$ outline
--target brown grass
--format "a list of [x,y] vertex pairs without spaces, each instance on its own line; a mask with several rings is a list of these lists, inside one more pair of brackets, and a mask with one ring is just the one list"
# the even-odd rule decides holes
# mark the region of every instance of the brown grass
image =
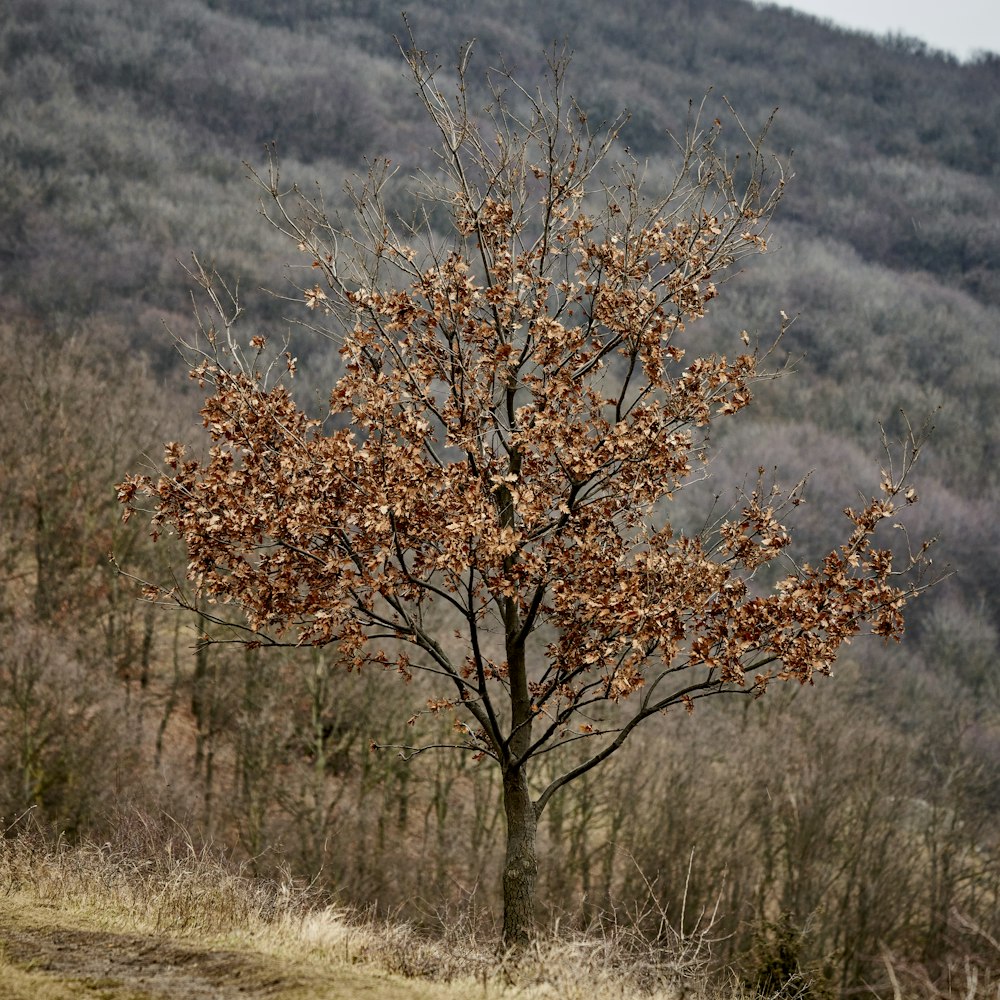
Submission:
[[[749,994],[737,987],[720,990],[711,986],[705,974],[711,943],[709,932],[683,937],[666,931],[656,943],[643,938],[629,921],[600,934],[554,934],[540,940],[516,962],[495,952],[492,939],[486,941],[470,922],[454,921],[443,935],[432,937],[411,926],[322,905],[310,892],[287,881],[251,879],[224,858],[191,849],[181,837],[137,850],[134,846],[47,844],[40,836],[25,834],[0,841],[0,908],[12,913],[11,904],[65,926],[98,928],[106,932],[213,950],[228,949],[271,967],[273,976],[295,973],[293,991],[267,994],[295,1000],[337,996],[338,979],[365,974],[397,987],[379,987],[373,996],[539,1000],[557,996],[565,1000],[622,1000],[641,997],[658,1000],[747,1000]],[[90,996],[81,985],[77,994],[60,992],[71,979],[47,985],[16,983],[33,972],[0,962],[0,981],[9,996]],[[107,991],[109,997],[145,996],[128,992],[127,984]]]

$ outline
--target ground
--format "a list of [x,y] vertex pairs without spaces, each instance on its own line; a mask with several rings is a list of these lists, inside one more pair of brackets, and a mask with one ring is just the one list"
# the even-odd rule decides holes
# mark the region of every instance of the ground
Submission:
[[371,969],[319,960],[284,959],[253,947],[235,949],[213,941],[202,942],[162,935],[121,933],[102,929],[87,918],[54,906],[39,905],[16,895],[0,896],[0,997],[7,1000],[204,1000],[438,1000],[459,995],[446,986],[388,976]]

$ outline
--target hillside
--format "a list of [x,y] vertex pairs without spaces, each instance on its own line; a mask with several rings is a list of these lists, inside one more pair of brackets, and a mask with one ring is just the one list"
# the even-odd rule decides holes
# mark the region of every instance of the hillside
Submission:
[[[998,425],[991,394],[999,373],[993,343],[1000,301],[999,58],[964,65],[900,39],[885,41],[830,30],[810,18],[730,0],[705,3],[631,4],[613,14],[586,6],[565,17],[559,9],[485,3],[460,16],[443,5],[418,4],[408,13],[417,38],[431,39],[446,64],[466,39],[477,38],[477,64],[485,68],[502,58],[520,73],[538,75],[544,49],[564,38],[574,50],[573,91],[593,117],[631,111],[627,141],[656,179],[671,151],[664,130],[682,128],[689,101],[726,97],[752,129],[779,107],[769,145],[795,172],[777,222],[782,252],[738,285],[720,322],[751,320],[765,336],[775,328],[778,309],[801,316],[785,348],[805,361],[800,379],[777,394],[801,412],[806,395],[827,431],[855,438],[903,405],[917,420],[942,405],[936,478],[964,497],[988,496],[996,485]],[[162,320],[183,324],[190,317],[187,278],[177,264],[195,251],[242,284],[251,323],[282,325],[282,304],[255,290],[282,287],[283,248],[256,213],[241,161],[262,164],[265,143],[276,141],[285,177],[307,186],[317,181],[336,203],[344,179],[370,156],[387,155],[406,169],[421,165],[428,139],[404,79],[394,35],[403,28],[394,8],[285,4],[277,14],[261,5],[170,2],[149,8],[88,1],[8,5],[2,30],[5,185],[0,211],[2,292],[10,313],[60,319],[103,316],[130,342],[168,363]],[[855,388],[850,409],[838,404],[846,380]]]
[[[687,723],[672,718],[601,777],[586,781],[549,815],[542,848],[554,861],[543,887],[547,919],[589,925],[629,907],[651,925],[721,908],[718,967],[760,971],[788,945],[805,971],[843,997],[864,982],[891,996],[881,943],[927,997],[968,960],[989,980],[1000,890],[1000,690],[995,667],[1000,650],[1000,407],[1000,55],[964,64],[909,39],[840,32],[807,16],[742,0],[636,0],[623,4],[483,0],[463,12],[440,0],[417,0],[406,15],[418,44],[437,53],[446,76],[465,42],[475,38],[472,103],[485,104],[487,68],[503,64],[529,86],[541,78],[551,46],[571,48],[570,89],[595,123],[629,110],[623,142],[644,166],[651,195],[672,172],[671,140],[701,104],[741,144],[727,101],[753,134],[777,111],[766,142],[790,178],[772,227],[771,252],[727,282],[691,342],[728,346],[742,328],[767,343],[786,314],[795,318],[773,360],[794,370],[761,388],[753,405],[715,442],[714,480],[678,501],[678,516],[698,517],[714,492],[774,465],[785,483],[813,471],[805,504],[794,513],[806,559],[841,536],[842,507],[877,478],[881,423],[894,439],[908,420],[937,427],[918,469],[915,537],[939,537],[934,564],[956,571],[915,606],[901,647],[861,643],[847,651],[837,680]],[[303,329],[301,308],[284,297],[295,250],[263,220],[247,166],[261,170],[274,147],[284,183],[321,189],[332,211],[344,203],[343,182],[381,155],[399,166],[398,208],[408,209],[407,176],[431,165],[431,139],[394,38],[406,32],[397,7],[381,0],[161,0],[7,0],[0,12],[0,341],[9,363],[0,370],[0,809],[10,835],[30,823],[71,839],[106,838],[126,814],[177,818],[197,843],[225,843],[263,876],[282,870],[355,904],[402,912],[431,929],[490,912],[501,828],[494,781],[466,759],[404,762],[367,746],[398,743],[425,694],[373,675],[346,678],[332,652],[294,651],[279,659],[196,643],[194,624],[136,601],[136,587],[106,561],[109,550],[133,576],[160,581],[183,574],[184,558],[167,541],[151,547],[141,524],[121,525],[112,484],[160,459],[162,441],[196,436],[200,398],[170,334],[189,335],[204,299],[187,271],[192,253],[240,288],[241,330],[287,337],[300,360],[302,393],[324,400],[339,360],[329,344]]]

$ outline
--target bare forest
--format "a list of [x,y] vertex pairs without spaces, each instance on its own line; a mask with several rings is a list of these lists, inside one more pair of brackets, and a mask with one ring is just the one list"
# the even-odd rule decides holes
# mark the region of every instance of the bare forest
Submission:
[[907,38],[849,35],[787,11],[737,0],[630,5],[479,3],[464,14],[433,0],[399,11],[380,2],[12,0],[0,9],[0,346],[0,822],[6,839],[203,851],[254,877],[307,887],[312,898],[407,922],[429,938],[471,932],[522,948],[534,932],[630,929],[664,948],[697,939],[709,955],[706,973],[764,996],[989,997],[1000,987],[1000,529],[1000,410],[1000,57],[985,53],[965,65]]

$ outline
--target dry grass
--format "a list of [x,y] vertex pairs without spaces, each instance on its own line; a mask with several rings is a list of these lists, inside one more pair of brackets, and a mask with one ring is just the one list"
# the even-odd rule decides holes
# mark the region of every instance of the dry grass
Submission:
[[[683,936],[664,932],[656,943],[643,938],[629,922],[600,934],[561,934],[542,939],[516,962],[497,955],[492,943],[468,921],[454,920],[443,935],[431,937],[409,925],[320,906],[310,893],[286,882],[253,880],[221,858],[194,851],[180,839],[134,846],[47,844],[41,837],[28,834],[0,841],[0,895],[15,895],[30,903],[107,930],[246,949],[297,969],[312,968],[335,980],[338,970],[371,969],[375,974],[406,978],[413,983],[413,996],[576,1000],[622,1000],[640,997],[659,1000],[750,1000],[740,987],[713,989],[706,974],[710,937],[707,933]],[[291,996],[320,996],[310,992]]]
[[40,903],[69,907],[107,920],[110,924],[148,933],[211,934],[253,930],[289,916],[306,905],[305,895],[277,882],[252,880],[221,858],[169,841],[156,851],[142,851],[109,844],[50,845],[40,836],[28,834],[0,842],[0,892],[24,892]]

